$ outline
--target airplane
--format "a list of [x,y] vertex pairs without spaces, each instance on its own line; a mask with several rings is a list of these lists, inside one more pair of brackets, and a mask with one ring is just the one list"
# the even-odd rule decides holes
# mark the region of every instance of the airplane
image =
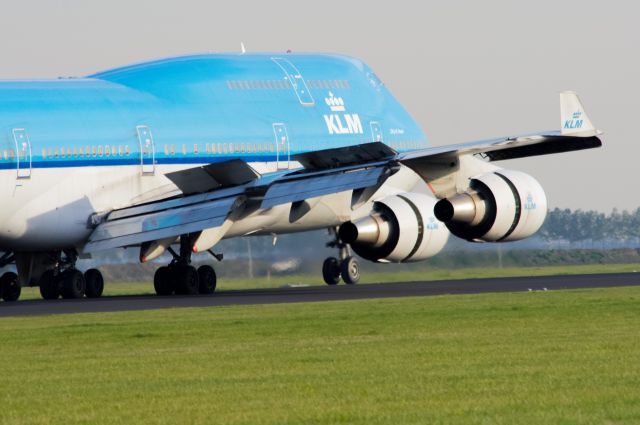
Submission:
[[539,229],[547,213],[545,191],[532,175],[494,165],[495,161],[601,147],[601,138],[574,92],[561,92],[561,130],[505,137],[431,148],[422,129],[370,68],[362,60],[338,54],[289,53],[242,53],[187,55],[124,66],[80,78],[0,81],[0,267],[16,267],[0,276],[0,294],[5,301],[17,301],[23,286],[38,286],[43,299],[100,297],[105,282],[99,270],[78,271],[76,261],[98,251],[125,248],[138,250],[141,263],[151,261],[168,251],[173,259],[154,273],[154,288],[158,295],[214,293],[217,279],[213,266],[193,267],[192,254],[208,252],[220,259],[212,248],[224,238],[330,229],[335,256],[324,260],[322,278],[329,285],[357,283],[361,275],[358,257],[375,262],[416,262],[440,253],[450,234],[471,242],[507,242],[529,237]]

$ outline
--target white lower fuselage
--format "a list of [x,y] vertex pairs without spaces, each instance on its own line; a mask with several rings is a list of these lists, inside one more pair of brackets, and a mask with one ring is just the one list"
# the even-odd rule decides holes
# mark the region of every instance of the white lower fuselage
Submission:
[[[164,174],[197,166],[193,164],[156,165],[155,175],[143,175],[140,166],[107,166],[47,168],[33,169],[29,178],[18,178],[15,170],[0,170],[0,250],[29,251],[42,251],[83,246],[92,231],[90,220],[92,215],[148,201],[179,195],[177,188]],[[311,203],[312,209],[301,218],[291,222],[289,203],[265,210],[258,210],[234,222],[224,238],[249,234],[286,233],[325,228],[367,215],[370,211],[372,201],[386,195],[411,190],[422,180],[409,169],[404,168],[389,179],[368,202],[353,210],[351,206],[351,191],[324,196]],[[276,163],[259,162],[249,164],[260,173],[276,171]]]

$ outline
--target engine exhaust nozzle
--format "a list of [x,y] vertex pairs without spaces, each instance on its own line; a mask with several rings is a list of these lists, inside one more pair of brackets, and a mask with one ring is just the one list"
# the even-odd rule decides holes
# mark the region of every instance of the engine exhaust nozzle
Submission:
[[342,224],[339,229],[338,234],[339,238],[345,243],[351,244],[356,243],[370,245],[375,247],[380,246],[387,240],[390,232],[388,222],[378,214],[374,214],[363,218],[354,222],[347,222]]
[[439,221],[446,222],[457,222],[473,224],[481,220],[484,215],[485,203],[475,192],[467,192],[457,194],[449,198],[445,198],[438,201],[434,207],[434,215]]

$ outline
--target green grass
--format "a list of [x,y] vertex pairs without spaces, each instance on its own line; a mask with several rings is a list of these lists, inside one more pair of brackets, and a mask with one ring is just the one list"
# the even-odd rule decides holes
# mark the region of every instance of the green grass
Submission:
[[[368,283],[420,281],[477,278],[524,276],[559,275],[599,273],[615,273],[640,271],[640,264],[595,264],[593,265],[550,266],[538,267],[486,268],[432,269],[417,271],[407,271],[384,273],[364,273],[361,282]],[[266,277],[257,277],[253,279],[237,279],[223,278],[219,279],[217,290],[222,291],[229,290],[276,287],[293,284],[316,285],[324,285],[319,271],[318,275],[302,275]],[[143,294],[154,294],[153,282],[110,283],[106,282],[104,295],[109,296]],[[24,288],[20,299],[36,299],[40,298],[39,290],[36,286],[32,288]]]
[[194,309],[184,309],[0,319],[0,355],[4,362],[0,377],[0,424],[212,424],[467,424],[640,424],[640,287],[606,289],[493,294]]

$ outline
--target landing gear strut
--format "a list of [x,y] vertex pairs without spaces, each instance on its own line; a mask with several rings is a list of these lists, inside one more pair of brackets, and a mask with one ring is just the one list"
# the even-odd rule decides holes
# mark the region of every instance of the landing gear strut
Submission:
[[185,295],[210,294],[215,291],[217,279],[213,267],[206,265],[202,266],[197,269],[191,265],[192,243],[192,239],[191,235],[182,235],[180,239],[180,251],[178,255],[170,246],[167,250],[172,254],[173,259],[169,265],[161,267],[157,270],[154,276],[154,287],[157,295],[164,296],[175,295]]
[[331,285],[335,285],[339,283],[341,279],[347,284],[355,284],[360,280],[359,266],[359,262],[352,254],[349,245],[341,241],[338,235],[337,228],[328,229],[334,240],[327,243],[327,247],[338,248],[339,252],[339,258],[331,257],[325,259],[322,270],[323,278],[326,284]]
[[57,259],[53,268],[44,272],[41,276],[39,282],[40,292],[43,299],[50,300],[58,299],[60,297],[67,299],[76,299],[85,297],[92,298],[101,297],[104,286],[104,280],[99,270],[95,269],[89,269],[84,274],[75,267],[78,256],[76,250],[64,250],[64,258],[61,253],[57,253]]

